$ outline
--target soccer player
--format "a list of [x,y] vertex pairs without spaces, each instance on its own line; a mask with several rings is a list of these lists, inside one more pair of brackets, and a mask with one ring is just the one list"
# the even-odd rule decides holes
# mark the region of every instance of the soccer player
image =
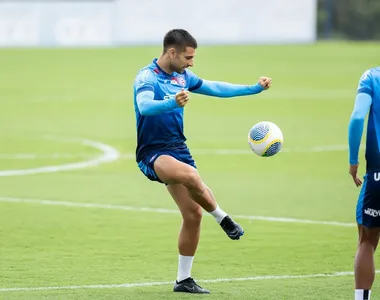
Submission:
[[[371,290],[375,277],[374,254],[378,244],[380,233],[380,127],[380,67],[370,69],[363,73],[359,81],[355,103],[348,127],[349,157],[349,172],[353,179],[357,187],[361,186],[361,191],[358,199],[356,211],[356,219],[358,226],[358,245],[355,260],[354,270],[355,276],[355,300],[369,300],[371,295]],[[365,156],[366,160],[366,171],[363,182],[357,175],[359,163],[358,156],[364,125],[365,117],[369,111],[367,127]]]
[[191,276],[191,272],[194,256],[199,242],[202,213],[203,209],[212,215],[230,239],[238,241],[245,231],[228,214],[219,207],[211,191],[202,180],[197,170],[196,165],[187,146],[183,130],[183,120],[184,106],[189,103],[189,92],[218,97],[232,97],[257,94],[270,87],[272,80],[266,77],[261,77],[257,83],[252,85],[240,85],[223,82],[204,80],[198,77],[187,68],[193,66],[197,43],[193,36],[184,29],[175,29],[166,33],[163,40],[163,51],[158,59],[156,58],[148,65],[139,71],[134,81],[134,104],[136,117],[137,135],[136,160],[139,168],[148,179],[164,184],[179,208],[183,220],[179,235],[178,246],[179,253],[177,278],[173,288],[174,292],[181,292],[210,294],[210,292],[196,284]]

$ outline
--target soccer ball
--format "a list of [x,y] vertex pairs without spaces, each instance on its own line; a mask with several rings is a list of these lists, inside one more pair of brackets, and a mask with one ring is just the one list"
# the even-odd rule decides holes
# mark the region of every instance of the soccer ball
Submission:
[[256,154],[263,157],[268,157],[272,156],[276,154],[281,150],[283,142],[283,136],[282,132],[279,127],[275,124],[271,122],[267,121],[263,121],[254,125],[250,130],[248,134],[248,143],[252,151]]

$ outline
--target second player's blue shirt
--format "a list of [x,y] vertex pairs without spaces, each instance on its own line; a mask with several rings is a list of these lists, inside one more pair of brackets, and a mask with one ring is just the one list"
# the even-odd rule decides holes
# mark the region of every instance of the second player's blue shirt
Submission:
[[380,170],[380,67],[370,69],[363,73],[359,81],[354,111],[351,116],[349,131],[349,141],[350,163],[353,164],[358,164],[358,153],[365,117],[369,111],[366,140],[366,146],[365,155],[367,163],[367,170],[370,171]]

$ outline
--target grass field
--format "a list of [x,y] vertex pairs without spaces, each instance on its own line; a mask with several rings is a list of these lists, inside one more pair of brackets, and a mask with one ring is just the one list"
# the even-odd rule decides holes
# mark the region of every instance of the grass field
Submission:
[[[137,71],[160,53],[160,48],[0,50],[0,299],[192,299],[193,295],[174,294],[171,289],[177,270],[177,237],[181,220],[174,203],[162,185],[148,181],[137,168],[133,155],[136,141],[132,86]],[[321,43],[302,46],[200,47],[193,70],[202,78],[240,83],[254,84],[260,75],[273,77],[273,87],[263,94],[236,99],[218,99],[193,95],[185,111],[185,133],[202,177],[212,189],[221,207],[236,218],[247,231],[241,241],[230,241],[213,219],[205,215],[202,225],[201,241],[194,263],[192,276],[213,293],[201,298],[216,299],[291,299],[340,300],[353,298],[353,260],[356,248],[355,208],[358,191],[348,174],[347,141],[347,128],[354,101],[358,79],[365,70],[378,64],[379,44]],[[250,152],[247,143],[247,131],[260,120],[270,120],[279,125],[285,135],[284,151],[272,158],[260,158]],[[374,285],[373,296],[380,295],[379,284]]]

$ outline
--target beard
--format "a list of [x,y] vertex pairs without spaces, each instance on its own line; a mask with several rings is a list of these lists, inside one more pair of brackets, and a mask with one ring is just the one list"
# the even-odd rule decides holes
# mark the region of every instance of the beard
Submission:
[[177,73],[183,73],[186,67],[183,66],[183,67],[172,64],[170,66],[171,70],[172,70]]

